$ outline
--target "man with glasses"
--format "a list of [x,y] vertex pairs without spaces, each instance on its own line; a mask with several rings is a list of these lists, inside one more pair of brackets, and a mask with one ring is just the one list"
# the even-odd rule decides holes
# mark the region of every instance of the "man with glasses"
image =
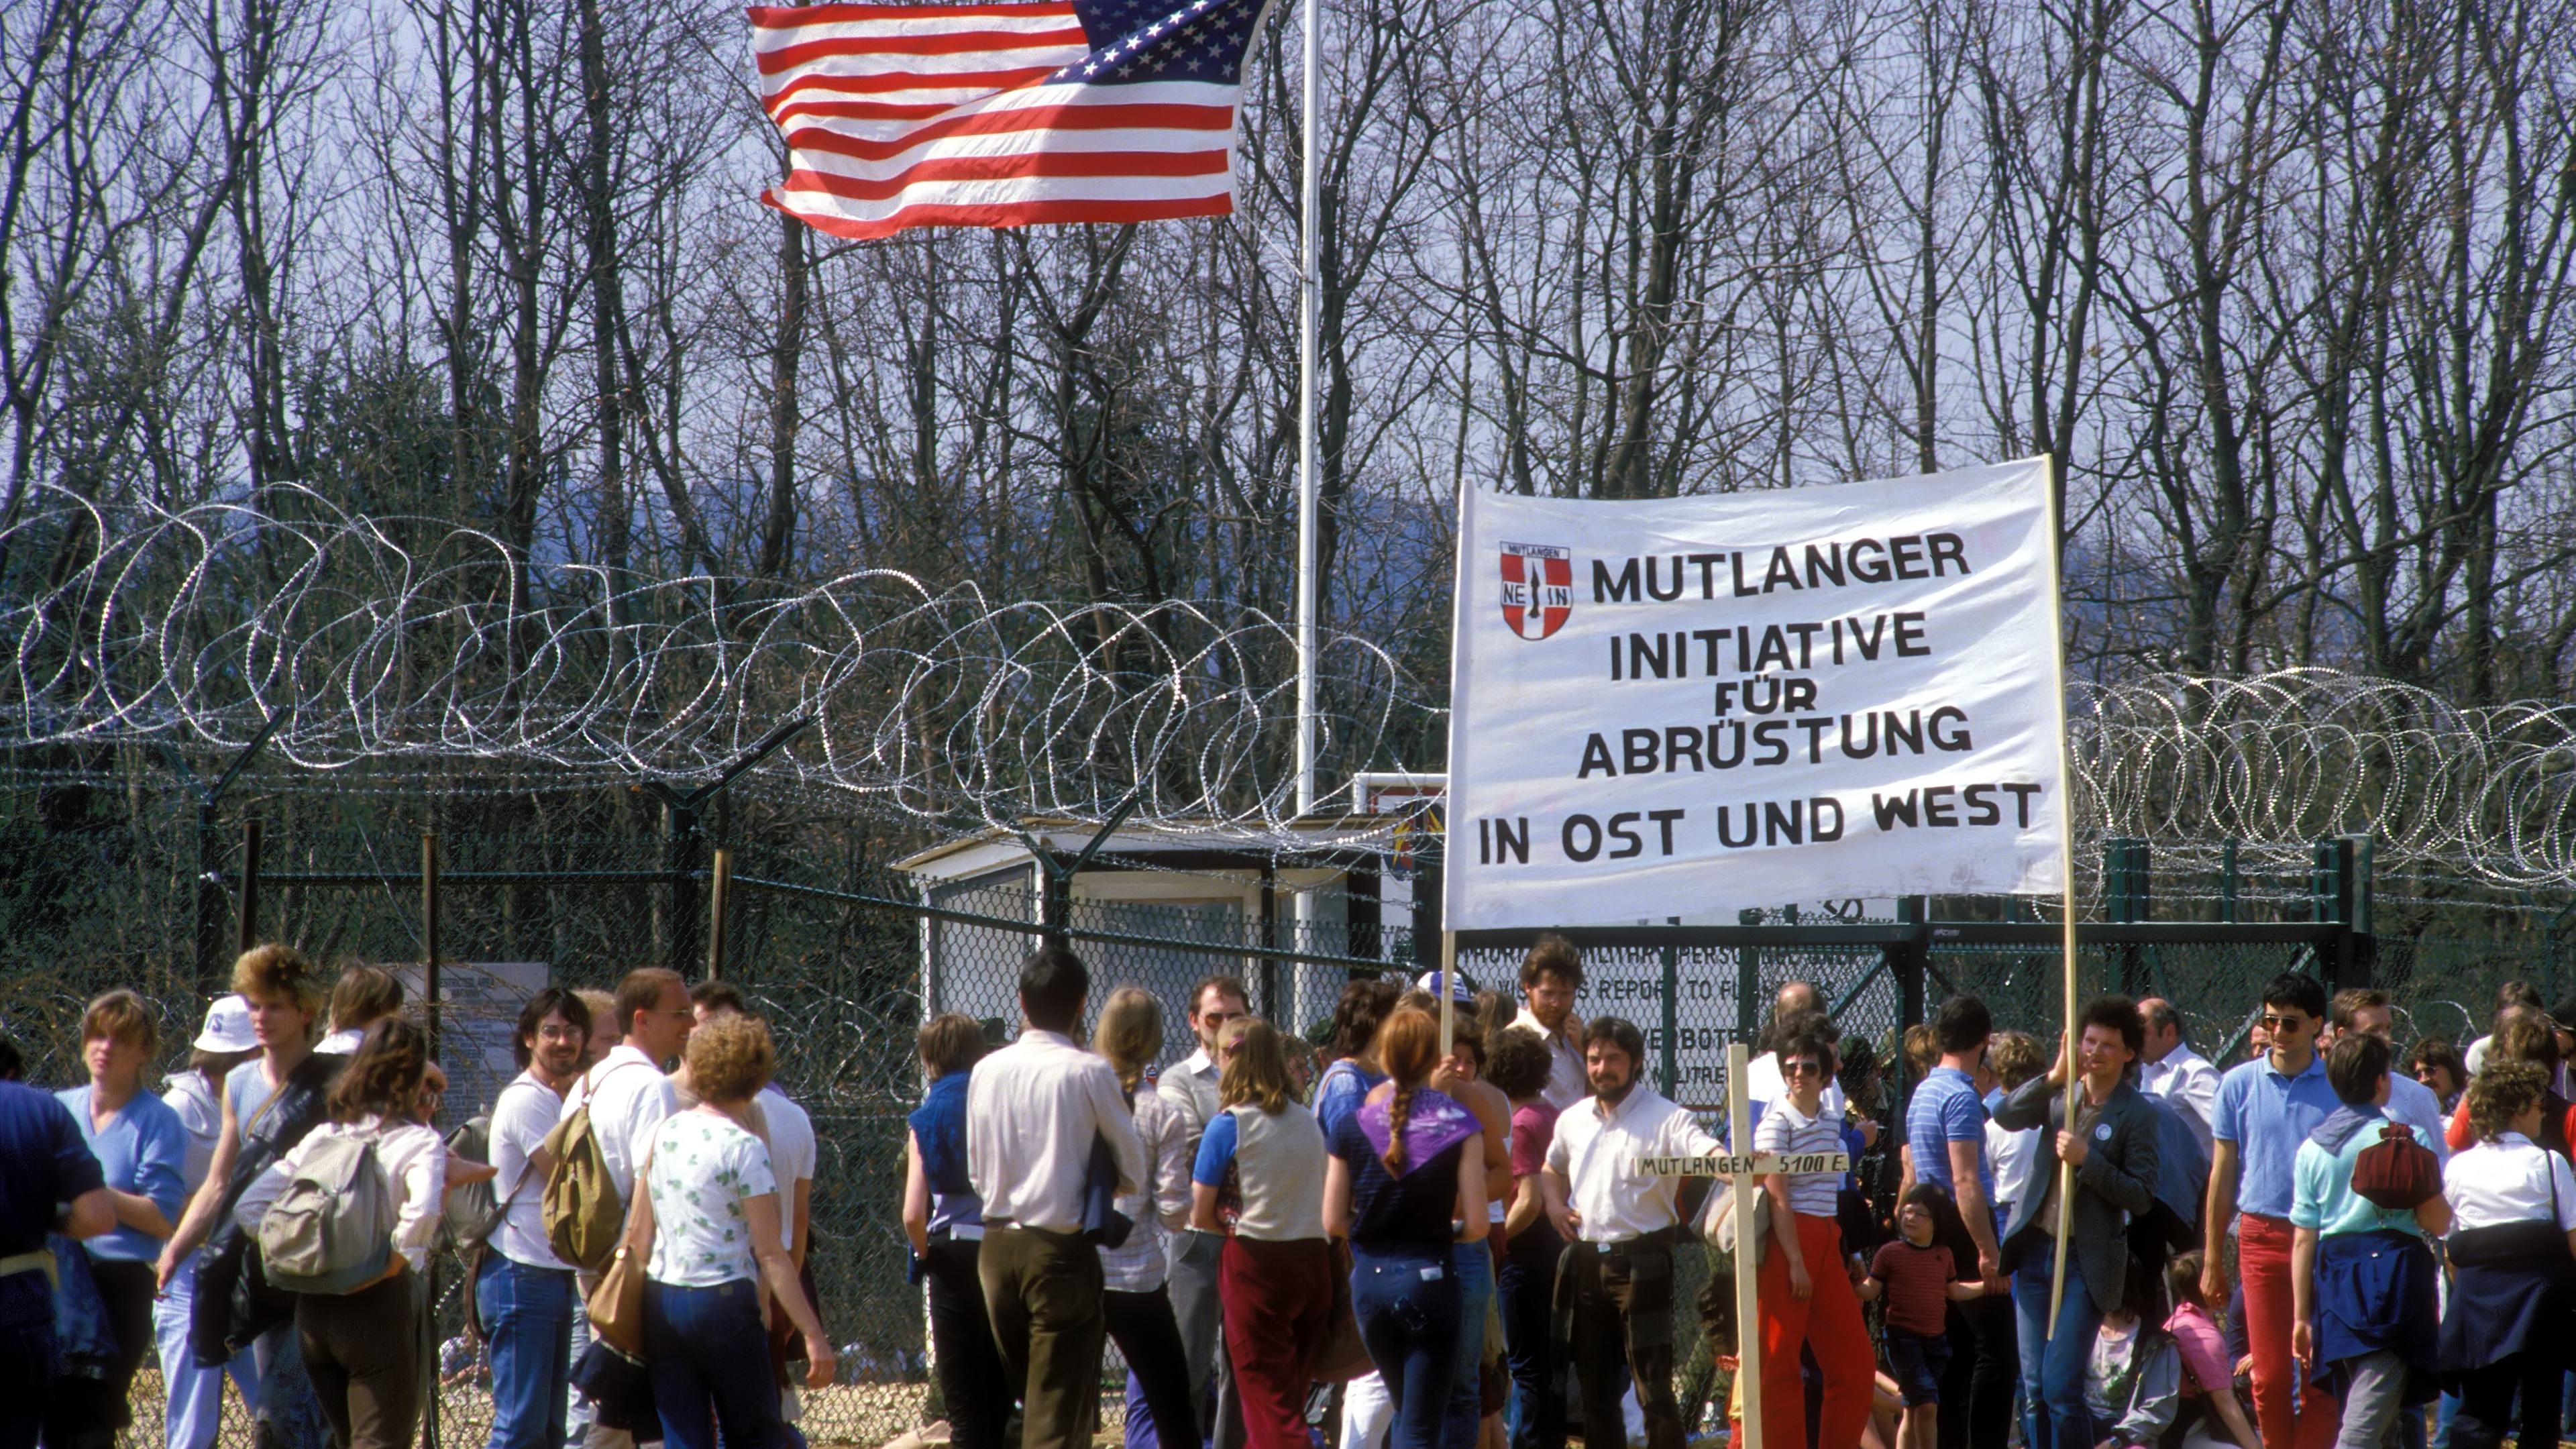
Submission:
[[[1223,1236],[1187,1228],[1171,1235],[1167,1286],[1181,1334],[1193,1403],[1200,1406],[1202,1436],[1212,1434],[1213,1398],[1208,1389],[1219,1365],[1216,1350],[1222,1316],[1219,1283]],[[1177,1112],[1187,1129],[1184,1161],[1194,1161],[1208,1120],[1219,1114],[1220,1036],[1230,1023],[1250,1017],[1247,986],[1236,976],[1216,973],[1201,980],[1191,994],[1187,1020],[1200,1045],[1189,1057],[1162,1072],[1155,1089]],[[1163,1449],[1193,1449],[1175,1444]]]
[[2295,1228],[2290,1221],[2298,1150],[2339,1104],[2315,1045],[2329,1005],[2323,986],[2310,976],[2285,972],[2266,985],[2260,1022],[2270,1045],[2265,1057],[2236,1066],[2222,1080],[2211,1124],[2214,1148],[2204,1219],[2203,1301],[2226,1302],[2225,1250],[2229,1225],[2240,1213],[2238,1271],[2242,1281],[2256,1423],[2266,1449],[2324,1449],[2336,1439],[2341,1405],[2312,1383],[2300,1384],[2292,1349]]
[[1584,978],[1580,955],[1570,941],[1551,932],[1537,938],[1524,960],[1519,979],[1526,1003],[1512,1025],[1533,1030],[1550,1049],[1550,1072],[1541,1098],[1561,1111],[1588,1096],[1583,1023],[1571,1011]]

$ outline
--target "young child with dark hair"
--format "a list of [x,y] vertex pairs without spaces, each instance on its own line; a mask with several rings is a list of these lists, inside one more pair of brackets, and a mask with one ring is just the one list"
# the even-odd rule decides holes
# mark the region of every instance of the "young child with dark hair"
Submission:
[[1904,1403],[1897,1449],[1933,1449],[1937,1441],[1938,1383],[1951,1355],[1946,1330],[1946,1303],[1980,1297],[1983,1285],[1958,1281],[1953,1253],[1934,1242],[1934,1226],[1944,1195],[1934,1183],[1917,1183],[1903,1198],[1898,1215],[1899,1238],[1881,1246],[1871,1261],[1867,1278],[1856,1290],[1862,1302],[1885,1300],[1885,1341],[1888,1359]]

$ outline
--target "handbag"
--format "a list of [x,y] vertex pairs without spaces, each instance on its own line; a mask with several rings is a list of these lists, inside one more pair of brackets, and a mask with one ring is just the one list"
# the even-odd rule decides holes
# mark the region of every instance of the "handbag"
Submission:
[[644,1292],[652,1230],[638,1231],[637,1203],[649,1200],[644,1186],[651,1163],[650,1152],[638,1167],[627,1210],[625,1228],[609,1262],[584,1301],[594,1340],[608,1343],[630,1358],[641,1361],[644,1355]]
[[2352,1171],[2353,1192],[2385,1210],[2412,1210],[2443,1192],[2440,1163],[2434,1153],[2417,1141],[2410,1127],[2392,1120],[2382,1125],[2379,1139],[2356,1155]]
[[1084,1238],[1093,1245],[1115,1250],[1123,1245],[1132,1231],[1133,1221],[1115,1207],[1118,1182],[1117,1165],[1105,1137],[1095,1137],[1083,1188],[1082,1230]]
[[[1721,1184],[1718,1189],[1711,1192],[1706,1214],[1702,1219],[1704,1240],[1716,1250],[1732,1257],[1737,1253],[1737,1230],[1733,1190]],[[1753,1193],[1754,1209],[1752,1216],[1753,1252],[1751,1261],[1758,1268],[1769,1250],[1773,1228],[1769,1194],[1757,1186]]]
[[569,1383],[594,1406],[597,1422],[609,1428],[630,1431],[658,1426],[658,1413],[653,1397],[649,1369],[643,1360],[631,1356],[596,1335],[572,1369]]
[[1357,1326],[1351,1287],[1352,1255],[1346,1239],[1332,1243],[1332,1301],[1327,1320],[1327,1334],[1314,1357],[1311,1373],[1314,1381],[1341,1384],[1377,1371]]

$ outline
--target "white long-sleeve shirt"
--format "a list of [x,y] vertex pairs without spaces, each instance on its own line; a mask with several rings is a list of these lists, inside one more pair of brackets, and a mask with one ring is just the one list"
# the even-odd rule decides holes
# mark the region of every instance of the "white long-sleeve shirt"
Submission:
[[2210,1062],[2179,1041],[2161,1061],[2140,1064],[2140,1090],[2167,1100],[2199,1143],[2205,1160],[2212,1155],[2213,1139],[2212,1127],[2221,1074]]
[[1010,1226],[1068,1232],[1080,1229],[1086,1173],[1095,1140],[1107,1140],[1123,1193],[1148,1180],[1143,1150],[1118,1078],[1110,1064],[1059,1033],[1029,1027],[1011,1044],[978,1062],[970,1080],[967,1110],[969,1171],[988,1228]]

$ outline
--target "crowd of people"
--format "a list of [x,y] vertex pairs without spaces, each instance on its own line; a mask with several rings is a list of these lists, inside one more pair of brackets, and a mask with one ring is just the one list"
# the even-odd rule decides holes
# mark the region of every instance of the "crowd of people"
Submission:
[[[1132,985],[1095,997],[1085,962],[1059,943],[1032,952],[1018,977],[1019,1031],[944,1013],[917,1034],[926,1091],[907,1123],[901,1221],[926,1298],[935,1384],[957,1449],[1085,1449],[1100,1427],[1107,1345],[1124,1361],[1130,1449],[1310,1449],[1558,1449],[1569,1435],[1683,1449],[1682,1349],[1759,1342],[1763,1441],[1775,1449],[2312,1449],[2554,1443],[2576,1346],[2576,1113],[2566,1093],[2576,1011],[2510,985],[2485,1038],[2396,1049],[2389,998],[2286,973],[2262,987],[2241,1061],[2210,1062],[2170,1001],[2097,998],[2053,1050],[1957,995],[1903,1038],[1904,1093],[1886,1091],[1869,1041],[1837,1033],[1812,983],[1783,985],[1742,1086],[1758,1154],[1845,1154],[1850,1168],[1766,1175],[1744,1224],[1729,1194],[1639,1163],[1727,1151],[1698,1113],[1646,1086],[1647,1038],[1619,1016],[1577,1017],[1581,955],[1552,935],[1527,952],[1514,994],[1355,980],[1338,997],[1320,1063],[1225,974],[1197,983],[1168,1067],[1164,1006]],[[732,987],[644,968],[607,993],[548,988],[529,1000],[513,1035],[520,1072],[474,1121],[439,1135],[444,1074],[390,974],[351,967],[326,986],[298,952],[266,945],[244,954],[176,1074],[150,1093],[157,1013],[130,991],[99,996],[80,1021],[86,1084],[41,1092],[0,1052],[0,1447],[113,1445],[146,1357],[158,1356],[167,1449],[209,1449],[227,1379],[253,1411],[261,1449],[409,1447],[437,1381],[421,1267],[438,1250],[464,1252],[492,1388],[491,1449],[797,1444],[798,1390],[829,1383],[836,1363],[807,1267],[816,1140],[812,1119],[774,1084],[775,1044]],[[1677,1258],[1698,1240],[1721,1275],[1753,1261],[1757,1322],[1733,1323],[1731,1292],[1701,1294],[1705,1335],[1676,1334]]]
[[238,958],[229,994],[209,1005],[184,1067],[155,1096],[142,1079],[159,1052],[157,1015],[129,990],[91,1001],[80,1023],[87,1084],[49,1093],[24,1086],[18,1053],[0,1050],[0,1449],[110,1449],[131,1423],[137,1371],[158,1356],[166,1449],[212,1449],[227,1379],[248,1408],[257,1449],[410,1449],[438,1379],[424,1286],[429,1255],[452,1248],[469,1263],[471,1312],[491,1369],[494,1449],[624,1449],[642,1439],[690,1449],[789,1442],[798,1385],[828,1383],[835,1363],[804,1266],[816,1145],[811,1119],[772,1083],[775,1045],[734,988],[653,967],[628,974],[614,993],[546,988],[525,1004],[512,1039],[520,1070],[483,1115],[443,1136],[435,1126],[447,1079],[393,975],[361,964],[329,983],[298,951],[265,944]]

